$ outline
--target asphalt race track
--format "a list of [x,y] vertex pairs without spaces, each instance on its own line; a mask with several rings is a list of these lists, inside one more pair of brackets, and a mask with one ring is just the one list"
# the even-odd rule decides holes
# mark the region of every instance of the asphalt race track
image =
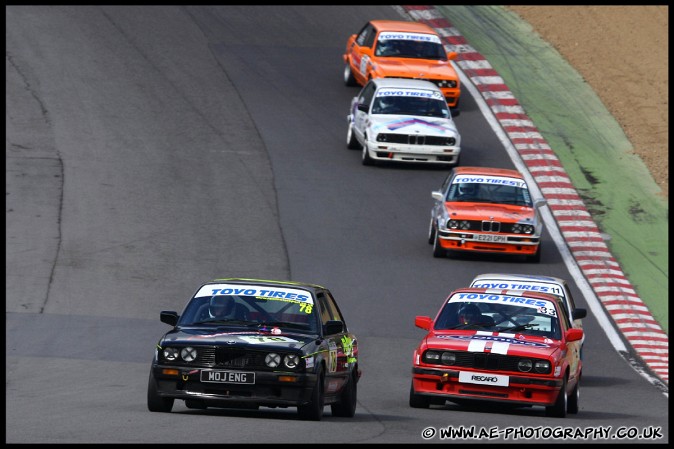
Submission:
[[[359,152],[346,149],[346,117],[350,101],[359,90],[343,85],[341,56],[347,38],[371,18],[402,19],[392,6],[10,6],[6,7],[6,295],[6,443],[405,443],[444,442],[438,437],[422,439],[423,429],[455,427],[587,429],[588,435],[614,434],[621,429],[660,430],[661,440],[632,439],[641,442],[668,442],[668,396],[643,378],[613,348],[593,315],[584,320],[586,335],[580,412],[565,419],[546,418],[543,409],[468,408],[451,405],[423,410],[408,407],[412,350],[424,333],[414,326],[414,315],[433,315],[452,289],[465,286],[477,273],[502,271],[545,274],[572,279],[553,241],[546,234],[540,265],[494,257],[433,258],[426,238],[432,195],[446,174],[446,170],[405,166],[363,167]],[[299,421],[295,409],[190,411],[178,400],[172,414],[150,413],[146,406],[147,377],[156,341],[168,327],[159,321],[160,310],[180,310],[197,287],[208,279],[237,276],[304,281],[325,285],[333,291],[350,329],[359,337],[361,377],[355,418],[332,418],[328,407],[322,422]],[[465,95],[456,121],[463,138],[461,164],[515,168],[470,95]],[[588,307],[576,285],[571,284],[578,307]],[[600,437],[582,442],[607,442]]]

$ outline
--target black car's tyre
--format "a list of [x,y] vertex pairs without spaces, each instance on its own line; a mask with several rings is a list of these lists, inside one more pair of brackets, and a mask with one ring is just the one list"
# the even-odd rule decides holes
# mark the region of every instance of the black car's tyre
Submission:
[[429,408],[431,401],[430,399],[424,396],[419,395],[415,394],[414,387],[413,388],[413,381],[410,387],[409,402],[410,407],[415,408]]
[[349,123],[348,127],[347,136],[347,148],[350,149],[356,150],[357,149],[361,149],[361,145],[360,144],[356,138],[355,134],[353,131],[353,123]]
[[353,417],[355,414],[357,403],[357,375],[355,370],[345,386],[343,391],[340,396],[339,402],[331,405],[332,415],[340,417]]
[[557,399],[555,403],[551,406],[546,407],[545,412],[546,412],[546,416],[563,418],[566,417],[568,397],[566,392],[567,384],[567,379],[565,375],[562,386]]
[[164,412],[166,413],[171,412],[174,402],[174,398],[164,398],[158,395],[157,390],[157,385],[152,372],[150,372],[147,395],[147,402],[148,410],[155,412]]
[[185,401],[185,405],[187,408],[194,409],[207,409],[207,407],[204,402],[205,401],[190,399],[186,399]]
[[320,367],[316,375],[317,381],[314,388],[310,402],[307,404],[298,406],[298,414],[302,420],[320,421],[322,418],[324,406],[324,378],[323,371]]
[[344,78],[344,82],[346,86],[352,87],[357,85],[357,83],[351,69],[350,62],[346,61],[343,74]]
[[579,410],[580,378],[579,377],[573,390],[571,394],[568,398],[567,407],[567,413],[573,414],[577,414]]

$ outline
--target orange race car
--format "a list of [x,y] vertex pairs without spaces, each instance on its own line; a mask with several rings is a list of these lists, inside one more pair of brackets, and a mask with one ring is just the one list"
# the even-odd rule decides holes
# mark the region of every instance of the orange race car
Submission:
[[437,32],[427,25],[417,22],[382,20],[371,20],[357,33],[349,37],[343,57],[344,63],[344,81],[347,86],[365,85],[370,79],[395,77],[427,80],[434,83],[441,89],[449,107],[454,109],[458,108],[460,96],[460,83],[458,75],[450,61],[458,57],[456,52],[447,53]]
[[431,213],[428,237],[428,243],[433,245],[433,257],[451,256],[454,252],[462,251],[490,253],[501,253],[525,256],[528,261],[539,262],[541,255],[540,243],[543,226],[539,208],[547,203],[543,198],[534,202],[526,182],[518,171],[510,169],[475,167],[455,167],[450,172],[439,190],[432,192],[434,203]]

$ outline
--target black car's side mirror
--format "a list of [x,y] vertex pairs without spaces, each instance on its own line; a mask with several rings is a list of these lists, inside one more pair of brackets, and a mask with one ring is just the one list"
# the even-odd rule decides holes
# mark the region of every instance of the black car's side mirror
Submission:
[[344,329],[344,325],[342,321],[332,320],[330,320],[325,324],[324,329],[326,335],[332,335],[341,333]]
[[364,103],[358,103],[357,108],[359,110],[364,112],[368,112],[369,108],[369,105]]
[[174,326],[178,323],[179,315],[174,311],[161,311],[160,314],[160,320],[164,323]]

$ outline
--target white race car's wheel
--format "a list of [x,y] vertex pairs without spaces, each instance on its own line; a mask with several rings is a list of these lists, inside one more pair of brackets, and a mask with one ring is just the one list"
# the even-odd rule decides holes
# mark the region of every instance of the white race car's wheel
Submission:
[[343,74],[344,78],[344,82],[346,86],[352,87],[357,85],[357,83],[351,69],[350,62],[346,61]]
[[366,166],[370,166],[374,165],[374,161],[371,157],[368,150],[367,144],[366,144],[362,146],[362,164]]
[[361,146],[357,140],[353,131],[353,124],[352,122],[348,124],[347,139],[347,148],[350,149],[361,149]]

